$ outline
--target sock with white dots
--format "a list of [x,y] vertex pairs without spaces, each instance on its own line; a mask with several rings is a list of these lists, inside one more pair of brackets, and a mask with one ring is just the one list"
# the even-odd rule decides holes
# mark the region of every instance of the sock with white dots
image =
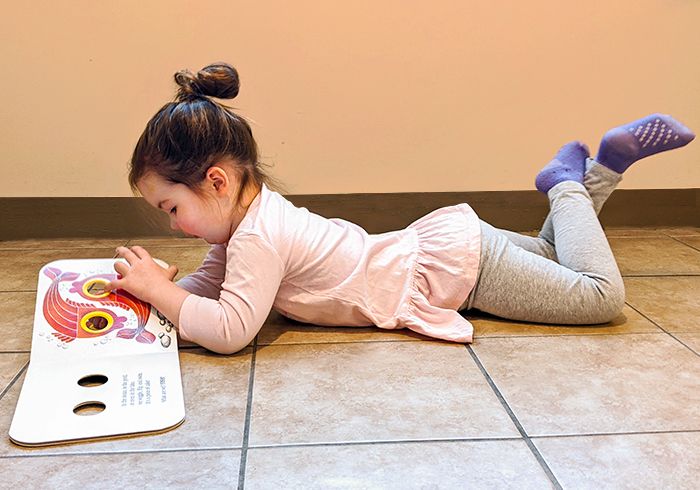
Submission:
[[603,137],[595,160],[604,166],[618,173],[623,173],[630,165],[638,160],[654,154],[684,146],[694,139],[695,135],[691,130],[669,115],[656,113],[628,124],[611,129]]

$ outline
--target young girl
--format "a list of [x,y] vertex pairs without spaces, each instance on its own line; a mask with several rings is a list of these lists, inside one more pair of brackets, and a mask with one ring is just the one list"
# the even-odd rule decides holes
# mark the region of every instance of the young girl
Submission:
[[129,183],[153,206],[169,214],[172,227],[213,244],[199,270],[173,284],[176,268],[162,269],[142,247],[119,247],[116,252],[128,262],[114,265],[121,277],[108,285],[112,289],[121,288],[150,303],[177,325],[180,337],[220,353],[233,353],[245,347],[259,331],[272,308],[292,319],[317,325],[376,326],[386,329],[408,328],[424,335],[457,342],[472,342],[473,327],[458,311],[473,308],[508,319],[559,324],[591,324],[608,322],[619,314],[624,304],[624,284],[596,214],[631,164],[649,155],[687,145],[695,134],[668,115],[655,114],[605,133],[595,160],[581,142],[567,143],[536,177],[536,188],[549,196],[551,211],[538,238],[495,228],[480,220],[467,203],[437,209],[402,230],[373,235],[349,221],[325,218],[294,205],[273,189],[278,188],[259,165],[255,140],[247,121],[211,98],[232,99],[238,94],[239,84],[237,70],[226,64],[213,64],[193,75],[185,70],[174,75],[179,88],[177,100],[163,106],[148,123],[135,148],[130,166]]

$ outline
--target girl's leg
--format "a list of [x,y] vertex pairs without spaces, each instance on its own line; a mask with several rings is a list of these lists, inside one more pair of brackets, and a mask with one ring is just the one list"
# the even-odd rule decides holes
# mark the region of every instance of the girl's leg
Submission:
[[[636,161],[655,154],[685,146],[694,139],[695,135],[691,130],[669,115],[655,113],[628,124],[607,131],[600,144],[596,159],[587,158],[584,184],[592,200],[597,215],[605,202],[622,179],[622,174]],[[555,240],[551,217],[547,216],[540,233],[539,238],[554,246]],[[574,143],[568,143],[561,151]]]
[[[551,260],[558,261],[557,255],[554,245],[554,237],[547,234],[540,233],[538,237],[533,237],[506,230],[496,228],[496,230],[503,234],[514,244],[528,251],[547,258]],[[588,148],[582,143],[576,141],[567,144],[560,148],[553,161],[574,161],[579,162],[584,160],[589,155]],[[549,215],[544,223],[547,224],[549,219]]]
[[[502,229],[495,228],[504,235],[514,244],[528,251],[558,262],[557,255],[554,244],[554,236],[550,215],[548,215],[538,237],[533,237]],[[607,198],[620,180],[619,174],[605,169],[601,172],[593,168],[593,174],[587,173],[584,178],[584,185],[592,198],[598,212]],[[564,160],[572,158],[577,160],[587,158],[589,154],[588,148],[577,140],[563,146],[555,156],[555,160],[559,159]]]
[[[622,175],[615,172],[603,166],[590,157],[586,159],[586,171],[583,183],[592,200],[595,212],[599,214],[605,202],[622,179]],[[516,245],[526,250],[558,262],[555,246],[554,231],[550,212],[546,218],[540,232],[537,237],[533,237],[502,229],[495,228]]]
[[567,181],[554,186],[549,192],[559,263],[553,261],[518,247],[499,231],[482,221],[482,247],[480,272],[477,283],[465,306],[513,320],[563,324],[591,324],[608,322],[619,314],[624,304],[624,285],[614,258],[584,186],[579,182]]
[[534,237],[507,230],[505,229],[493,228],[502,234],[515,245],[528,251],[554,261],[558,262],[554,245],[552,244],[543,237],[541,233],[538,237]]
[[[473,308],[514,320],[567,324],[605,323],[616,317],[624,306],[624,284],[597,215],[605,201],[620,180],[623,172],[635,161],[659,152],[684,146],[696,136],[687,128],[669,116],[655,114],[642,120],[608,131],[604,137],[596,160],[590,159],[584,146],[575,142],[562,148],[554,160],[541,171],[536,180],[537,189],[548,194],[551,210],[539,239],[529,240],[523,236],[498,230],[482,221],[482,246],[480,270],[476,285],[461,308]],[[537,250],[547,250],[542,241],[555,246],[558,263]]]
[[[586,171],[583,183],[591,199],[597,216],[607,200],[622,179],[622,175],[602,165],[595,160],[589,157],[586,161]],[[546,218],[538,237],[540,239],[554,247],[555,239],[552,223],[551,212]]]

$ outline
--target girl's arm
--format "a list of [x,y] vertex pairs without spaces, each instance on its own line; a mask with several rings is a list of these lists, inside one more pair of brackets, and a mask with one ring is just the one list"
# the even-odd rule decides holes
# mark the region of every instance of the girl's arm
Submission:
[[218,244],[212,246],[208,252],[202,263],[196,271],[182,278],[176,282],[177,285],[193,294],[210,298],[215,299],[219,297],[226,270],[226,244]]
[[248,345],[259,331],[270,312],[284,275],[284,265],[276,251],[263,237],[252,233],[241,233],[230,242],[227,251],[226,273],[218,300],[192,295],[187,296],[182,303],[179,316],[179,333],[183,339],[192,341],[212,351],[228,354],[238,351]]
[[121,247],[117,249],[118,254],[126,259],[128,265],[118,261],[114,268],[123,277],[107,285],[106,289],[124,289],[141,299],[150,303],[175,324],[182,339],[196,343],[212,351],[224,354],[234,353],[248,345],[261,328],[272,307],[284,274],[284,264],[274,248],[261,236],[251,233],[241,233],[228,245],[225,277],[218,300],[195,295],[171,282],[177,270],[173,265],[166,270],[157,264],[143,248],[136,246],[131,248]]

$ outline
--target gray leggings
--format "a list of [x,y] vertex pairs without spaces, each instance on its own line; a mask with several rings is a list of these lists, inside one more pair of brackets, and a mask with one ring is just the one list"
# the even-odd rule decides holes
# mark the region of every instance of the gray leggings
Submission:
[[476,285],[459,310],[473,308],[504,318],[521,321],[562,324],[592,324],[609,322],[621,313],[625,298],[624,285],[617,265],[597,216],[604,203],[623,177],[589,158],[583,186],[576,182],[563,182],[552,188],[548,194],[550,202],[550,212],[538,237],[532,237],[496,228],[481,220],[481,260]]

